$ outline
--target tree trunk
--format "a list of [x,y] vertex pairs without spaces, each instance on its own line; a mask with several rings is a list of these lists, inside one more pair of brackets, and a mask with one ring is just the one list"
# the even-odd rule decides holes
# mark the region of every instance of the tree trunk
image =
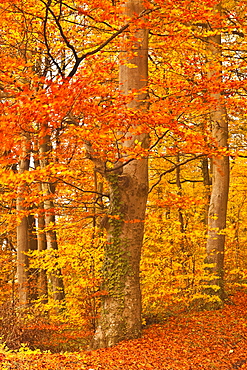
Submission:
[[[182,208],[180,207],[178,207],[178,215],[180,226],[181,240],[180,244],[181,248],[181,252],[185,253],[185,243],[186,237],[185,233],[186,229],[183,215]],[[180,172],[180,167],[179,165],[176,169],[176,183],[178,190],[177,192],[178,196],[182,196],[182,188]],[[181,155],[177,154],[177,164],[179,164],[180,160],[180,156]]]
[[[45,229],[45,225],[44,204],[41,200],[38,207],[37,227],[37,247],[38,251],[43,252],[41,251],[47,250],[47,246]],[[41,301],[44,304],[48,303],[48,288],[47,273],[45,269],[41,267],[37,272],[37,293],[38,297]],[[40,159],[35,155],[34,162],[35,169],[41,166]],[[39,151],[39,141],[35,139],[34,143],[35,151],[38,155]],[[39,191],[42,192],[42,185],[40,182],[39,187]]]
[[210,201],[211,187],[212,183],[211,176],[209,168],[209,161],[207,157],[204,157],[201,162],[202,174],[203,178],[204,190],[205,199],[206,199],[205,207],[204,222],[207,227],[208,224],[208,218]]
[[[42,183],[42,189],[45,195],[44,202],[45,221],[46,233],[46,241],[48,250],[53,250],[58,251],[57,237],[54,228],[55,223],[56,223],[54,211],[54,203],[52,199],[53,195],[55,191],[55,186],[50,182],[48,183]],[[61,270],[55,261],[53,270],[49,277],[51,282],[53,298],[55,300],[61,301],[65,298],[63,281],[62,276]],[[43,140],[40,145],[40,164],[41,168],[45,168],[48,163],[48,156],[51,150],[51,144],[50,137],[47,133],[47,127],[44,127],[44,135],[42,139]]]
[[[37,249],[41,252],[47,250],[47,246],[45,228],[44,201],[40,202],[38,207],[37,228]],[[44,304],[48,303],[48,287],[47,274],[45,269],[39,268],[37,272],[37,295],[40,300]],[[34,158],[34,165],[35,169],[42,165],[38,155],[40,150],[39,147],[39,140],[36,139],[34,142],[34,150],[37,155]],[[39,191],[42,192],[42,185],[40,182],[39,187]],[[42,141],[41,145],[44,143]],[[42,164],[45,165],[45,163]]]
[[[38,249],[37,234],[36,235],[35,219],[33,215],[29,214],[28,217],[28,250],[30,251],[34,251]],[[31,302],[38,299],[38,269],[36,268],[29,268],[28,275],[29,273],[29,280],[30,298]]]
[[[38,283],[38,295],[41,299],[42,303],[44,304],[48,302],[48,292],[47,279],[47,275],[46,270],[41,268],[40,270],[39,268]],[[43,251],[47,249],[46,235],[45,232],[45,218],[43,214],[39,214],[38,219],[38,238],[37,236],[38,244],[38,250],[42,252]],[[43,209],[43,202],[40,206],[41,209]]]
[[[111,172],[107,177],[110,188],[110,208],[107,228],[108,240],[106,244],[103,277],[103,288],[107,293],[102,299],[101,313],[92,346],[93,348],[108,347],[121,341],[141,337],[141,296],[139,276],[139,268],[144,229],[144,222],[148,190],[148,165],[147,158],[139,160],[134,160],[124,166],[120,172]],[[120,87],[125,95],[130,93],[132,89],[139,90],[146,87],[148,76],[148,30],[142,29],[134,34],[138,39],[135,46],[135,56],[130,60],[126,60],[125,53],[121,52],[120,81]],[[126,15],[130,17],[143,11],[142,0],[128,0],[125,5]],[[148,138],[146,134],[136,136],[127,134],[123,146],[132,147],[135,141],[141,142],[143,147],[148,148]],[[146,92],[140,92],[130,104],[129,108],[146,110]],[[127,66],[127,62],[135,65],[135,69]]]
[[[24,204],[24,195],[26,191],[26,186],[28,186],[24,183],[18,187],[17,194],[17,199],[16,206],[17,212],[21,217],[21,222],[17,226],[17,272],[18,290],[18,294],[19,302],[20,306],[24,307],[28,305],[30,301],[29,286],[29,274],[28,270],[29,266],[27,253],[29,248],[29,225],[27,212],[28,208]],[[21,145],[21,151],[19,163],[19,167],[18,171],[20,175],[21,174],[29,170],[30,156],[30,141],[27,136],[23,135]]]
[[[208,291],[222,299],[224,298],[224,287],[223,283],[224,267],[224,255],[225,235],[227,208],[229,184],[229,157],[225,151],[228,147],[228,128],[227,115],[224,103],[224,98],[219,88],[219,92],[212,93],[211,97],[214,102],[214,107],[211,113],[212,135],[217,145],[218,149],[222,149],[222,153],[214,155],[212,159],[212,186],[209,209],[208,220],[207,256],[207,262],[211,265],[209,269],[213,274],[212,279],[208,283],[213,287]],[[209,77],[212,83],[213,78],[216,82],[216,89],[220,86],[222,81],[221,72],[221,36],[217,35],[209,38]]]

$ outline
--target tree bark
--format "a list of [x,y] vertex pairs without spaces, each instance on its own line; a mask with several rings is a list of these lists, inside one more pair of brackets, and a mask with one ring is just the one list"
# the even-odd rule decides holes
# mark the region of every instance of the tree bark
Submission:
[[[44,204],[42,200],[38,206],[37,229],[37,247],[38,251],[43,252],[41,251],[47,250],[47,246],[45,228],[45,223]],[[44,304],[48,303],[48,288],[47,273],[45,269],[41,267],[37,272],[37,292],[38,298],[42,301],[40,302]],[[38,155],[34,156],[34,165],[36,170],[41,164]],[[35,153],[38,154],[40,150],[39,147],[39,140],[35,140],[34,143]],[[42,185],[40,182],[39,187],[39,191],[42,192]]]
[[[178,207],[178,217],[180,225],[181,240],[180,244],[181,248],[181,252],[185,253],[185,243],[186,237],[185,233],[186,229],[184,220],[183,213],[181,207]],[[182,196],[182,188],[180,172],[180,167],[179,165],[176,169],[176,184],[178,189],[177,194],[180,196]],[[181,155],[177,154],[177,164],[179,164],[180,160],[180,156]]]
[[[35,223],[35,219],[33,215],[29,214],[28,217],[28,250],[30,251],[34,251],[38,249],[38,244],[36,230]],[[38,269],[36,268],[29,268],[28,272],[29,276],[29,280],[30,298],[31,302],[38,299]]]
[[[50,182],[42,183],[42,189],[45,195],[44,200],[45,223],[46,233],[46,242],[48,250],[53,250],[58,251],[58,246],[56,232],[54,229],[55,223],[56,223],[54,211],[54,203],[52,199],[53,195],[55,191],[55,186]],[[55,261],[53,270],[49,277],[51,281],[53,299],[58,301],[62,301],[65,297],[64,288],[61,270]],[[41,168],[45,168],[48,163],[48,156],[51,150],[51,144],[50,137],[47,133],[47,127],[43,127],[44,131],[44,135],[40,144],[40,164]]]
[[[29,266],[28,256],[26,254],[29,248],[29,225],[27,212],[28,208],[24,204],[24,194],[25,194],[27,185],[25,183],[21,183],[17,191],[17,197],[16,206],[17,214],[21,215],[21,222],[17,226],[17,270],[18,292],[19,304],[22,308],[26,306],[30,303],[29,280],[29,274],[28,270]],[[30,158],[30,141],[28,136],[23,135],[21,145],[21,151],[18,170],[19,174],[23,174],[24,172],[29,170]]]
[[221,153],[215,154],[212,159],[212,186],[209,209],[208,220],[207,257],[207,261],[211,266],[208,268],[213,275],[209,283],[213,288],[209,288],[210,294],[214,294],[223,299],[225,295],[223,278],[224,276],[224,256],[225,234],[227,209],[229,185],[229,157],[226,152],[228,145],[228,129],[227,114],[224,102],[224,98],[220,90],[220,86],[222,82],[221,71],[221,35],[215,35],[208,38],[209,44],[209,71],[208,76],[212,84],[212,79],[216,80],[216,86],[219,92],[212,93],[211,97],[214,103],[214,108],[211,112],[212,136],[216,143],[217,149],[221,149]]
[[[47,274],[45,269],[40,268],[39,270],[38,279],[38,295],[41,299],[41,303],[46,304],[48,301],[48,289]],[[45,218],[43,214],[39,214],[38,217],[38,234],[37,238],[38,244],[38,250],[42,252],[43,251],[47,249],[46,235],[45,232]],[[44,208],[43,203],[39,206],[42,210]]]
[[208,225],[208,221],[209,207],[210,201],[211,189],[212,181],[210,172],[209,167],[209,159],[206,157],[202,159],[201,164],[203,180],[204,188],[205,200],[206,198],[205,207],[204,222],[206,226]]
[[[102,299],[101,314],[92,344],[92,348],[109,347],[121,341],[141,337],[141,294],[139,276],[139,268],[144,229],[144,222],[148,190],[148,162],[145,158],[131,161],[122,168],[121,172],[110,172],[107,177],[110,189],[110,209],[107,227],[108,241],[106,245],[103,276],[103,288],[107,293]],[[125,60],[125,52],[120,53],[120,87],[123,93],[127,95],[132,89],[139,90],[146,87],[148,76],[148,31],[140,28],[135,35],[138,40],[135,45],[135,56],[130,60]],[[136,14],[143,12],[142,0],[128,0],[125,4],[125,15],[132,17]],[[123,146],[131,148],[137,139],[143,147],[148,148],[148,138],[146,134],[136,135],[127,134]],[[147,110],[146,100],[148,95],[142,90],[129,105],[129,108]],[[127,67],[126,62],[134,64],[135,68]]]

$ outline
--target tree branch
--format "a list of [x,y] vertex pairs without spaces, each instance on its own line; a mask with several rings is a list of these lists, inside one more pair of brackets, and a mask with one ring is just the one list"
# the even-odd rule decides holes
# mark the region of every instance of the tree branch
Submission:
[[[69,78],[73,77],[77,70],[81,62],[87,57],[95,54],[100,51],[106,46],[113,40],[127,29],[128,29],[131,23],[132,22],[129,22],[123,26],[111,36],[104,42],[93,50],[82,55],[81,57],[77,58],[75,63],[73,67],[68,76]],[[139,19],[150,13],[159,9],[161,8],[159,7],[158,7],[154,9],[149,9],[142,12],[136,17],[133,19]]]
[[158,181],[154,184],[152,186],[149,191],[150,194],[156,185],[157,186],[160,182],[162,180],[163,176],[174,171],[175,170],[179,167],[188,163],[196,159],[200,158],[204,156],[204,154],[200,154],[192,158],[190,158],[184,161],[185,162],[181,162],[177,164],[176,164],[168,170],[159,175],[159,177]]

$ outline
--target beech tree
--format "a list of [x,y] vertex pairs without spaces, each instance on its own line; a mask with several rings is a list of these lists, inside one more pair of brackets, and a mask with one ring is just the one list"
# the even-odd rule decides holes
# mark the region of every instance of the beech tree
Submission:
[[[44,205],[44,225],[42,220],[40,218],[41,228],[40,232],[45,232],[45,244],[44,241],[44,235],[40,241],[39,246],[40,250],[44,250],[45,247],[52,252],[58,253],[58,247],[56,231],[55,232],[54,228],[56,221],[54,210],[55,209],[53,198],[55,191],[55,185],[51,182],[43,182],[41,186],[44,196],[43,207]],[[39,147],[40,160],[39,160],[41,169],[45,169],[45,168],[49,163],[49,157],[52,153],[52,145],[50,136],[48,133],[48,125],[44,125],[41,130],[42,134],[40,140],[40,149]],[[62,276],[61,269],[55,262],[52,270],[49,277],[51,281],[52,291],[53,296],[54,300],[61,301],[65,298],[64,287]],[[41,290],[43,292],[47,291],[44,286],[46,279],[44,275],[44,271],[41,270],[40,276]],[[55,256],[56,261],[57,256]]]
[[[246,47],[243,35],[247,26],[242,13],[243,1],[223,1],[223,12],[218,11],[219,1],[176,1],[122,0],[114,2],[107,0],[86,0],[81,4],[71,1],[0,1],[2,29],[1,37],[0,84],[1,111],[0,132],[4,146],[0,161],[1,200],[0,227],[3,236],[10,229],[18,252],[18,294],[24,307],[39,296],[49,309],[53,300],[66,301],[65,309],[67,321],[94,329],[92,348],[112,346],[122,340],[140,337],[142,305],[140,283],[140,259],[143,243],[144,250],[141,270],[144,314],[148,319],[174,303],[187,304],[201,296],[206,277],[203,263],[206,255],[212,274],[208,287],[223,299],[223,261],[228,183],[228,122],[236,144],[237,118],[245,122]],[[213,179],[208,225],[207,252],[205,248],[205,214],[211,186],[211,168]],[[39,282],[30,280],[39,268]],[[146,236],[143,242],[145,220]],[[56,310],[57,320],[62,316]],[[148,166],[150,171],[148,192]],[[35,290],[29,290],[34,282]]]
[[[19,216],[21,220],[17,227],[17,276],[18,280],[19,300],[20,305],[24,307],[30,303],[30,293],[29,268],[28,258],[27,253],[29,250],[31,241],[29,231],[28,212],[28,208],[25,204],[25,196],[28,192],[27,188],[27,184],[24,182],[19,185],[17,192],[17,199],[16,206]],[[19,173],[22,174],[26,171],[29,171],[30,155],[30,138],[24,134],[21,143],[21,152],[19,160]]]
[[[212,109],[210,115],[210,122],[212,129],[212,136],[217,146],[218,153],[212,157],[212,188],[210,197],[210,201],[208,213],[208,227],[207,250],[207,262],[211,265],[210,270],[214,274],[208,284],[212,286],[211,293],[218,295],[222,300],[225,296],[224,289],[224,260],[225,236],[227,209],[229,186],[229,156],[227,151],[228,147],[228,120],[224,97],[221,86],[222,84],[222,65],[221,34],[215,34],[217,35],[208,37],[208,74],[209,82],[213,79],[216,83],[216,88],[213,88],[211,93],[212,105]],[[214,10],[220,13],[220,5]]]
[[[97,348],[113,345],[122,340],[137,338],[141,335],[141,297],[139,275],[140,260],[144,229],[144,223],[148,189],[148,167],[147,158],[129,160],[127,156],[122,166],[119,161],[114,169],[105,174],[110,188],[110,202],[107,229],[107,241],[104,260],[103,286],[107,293],[102,299],[102,303],[99,321],[94,338],[93,347]],[[122,92],[127,95],[133,90],[137,92],[135,97],[128,105],[128,110],[147,110],[147,93],[146,89],[148,80],[148,30],[140,29],[135,32],[136,41],[133,46],[135,57],[128,58],[127,50],[120,53],[120,74],[119,81]],[[127,132],[123,142],[123,148],[132,148],[136,143],[144,148],[148,148],[148,134],[135,135]],[[144,9],[141,0],[130,0],[125,3],[125,13],[127,17],[131,18],[142,13]],[[125,37],[128,38],[128,30]]]

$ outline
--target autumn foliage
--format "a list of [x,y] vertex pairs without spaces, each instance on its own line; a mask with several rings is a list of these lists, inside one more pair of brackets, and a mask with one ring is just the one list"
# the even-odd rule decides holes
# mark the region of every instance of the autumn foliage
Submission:
[[175,312],[165,318],[162,325],[154,325],[145,330],[142,339],[122,343],[112,348],[97,351],[54,354],[48,353],[42,354],[38,351],[32,351],[23,345],[18,353],[10,352],[1,349],[1,361],[4,369],[20,369],[24,370],[38,368],[49,369],[52,363],[55,369],[67,370],[92,369],[98,370],[123,369],[174,369],[193,370],[201,369],[208,370],[213,369],[226,370],[246,368],[246,357],[247,353],[246,340],[246,316],[245,312],[246,300],[246,293],[239,291],[234,295],[230,297],[229,304],[219,311],[189,312]]
[[[5,369],[27,368],[48,368],[51,362],[59,362],[58,369],[214,369],[237,369],[246,366],[245,317],[242,309],[246,301],[247,268],[246,223],[247,204],[246,189],[246,53],[246,2],[239,0],[164,1],[134,0],[104,1],[0,0],[1,27],[0,70],[0,264],[0,335],[2,343],[1,360]],[[141,336],[141,323],[145,333],[141,339],[125,342],[113,348],[85,353],[79,351],[88,347],[93,336],[110,328],[113,319],[119,322],[131,305],[126,303],[133,291],[141,314],[134,334],[128,333],[128,339]],[[122,340],[129,329],[125,322],[122,328],[123,336],[108,342],[103,338],[98,347],[108,346]],[[45,357],[37,351],[78,351],[73,354],[49,354]],[[222,245],[212,245],[216,239]],[[222,207],[228,205],[227,214]]]

